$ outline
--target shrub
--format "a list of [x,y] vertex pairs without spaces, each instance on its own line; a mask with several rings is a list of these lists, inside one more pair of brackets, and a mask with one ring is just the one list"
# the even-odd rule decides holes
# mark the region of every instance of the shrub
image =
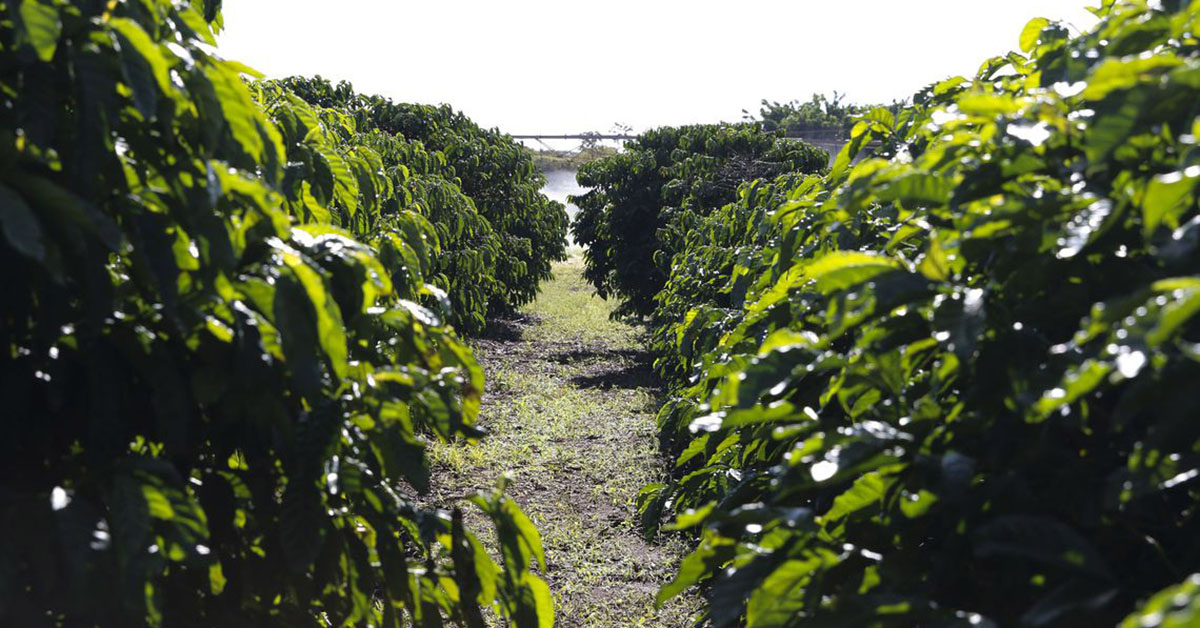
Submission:
[[[714,626],[1113,625],[1158,590],[1200,571],[1196,544],[1200,437],[1194,382],[1200,377],[1200,299],[1195,122],[1200,111],[1200,58],[1193,29],[1200,12],[1185,3],[1105,2],[1096,29],[1073,38],[1062,25],[1034,19],[1021,35],[1021,52],[987,60],[973,80],[953,78],[927,89],[899,114],[877,109],[862,116],[828,177],[806,177],[785,191],[747,188],[736,205],[714,215],[743,224],[698,224],[716,239],[690,234],[660,306],[678,312],[699,293],[701,304],[666,338],[691,379],[659,415],[664,445],[678,454],[676,480],[646,488],[639,501],[650,525],[664,512],[699,542],[661,598],[699,584],[709,597],[708,617]],[[1183,625],[1194,610],[1194,578],[1156,597],[1129,623]],[[716,298],[697,278],[711,269],[730,278]],[[892,158],[869,158],[850,168],[850,159],[873,140]]]
[[[312,89],[311,85],[297,78],[282,82],[266,82],[258,87],[269,114],[278,121],[288,143],[292,176],[285,181],[288,202],[296,215],[311,216],[308,205],[329,203],[340,219],[357,228],[356,235],[372,234],[380,225],[403,215],[420,215],[432,224],[432,233],[425,234],[433,266],[422,271],[449,304],[446,312],[456,329],[475,334],[485,327],[489,300],[498,289],[495,275],[501,240],[459,185],[442,152],[430,152],[423,144],[373,128],[369,119],[348,108],[328,108],[310,104],[296,96],[287,85],[296,85],[303,93]],[[380,201],[377,214],[348,212],[340,194],[352,200],[359,190]],[[396,259],[399,263],[389,271],[402,273],[411,260]],[[373,156],[369,161],[360,155]]]
[[572,228],[575,241],[585,248],[585,277],[602,297],[621,301],[615,311],[618,316],[648,316],[654,311],[654,299],[666,283],[673,257],[680,247],[683,227],[670,227],[676,221],[686,224],[734,200],[740,183],[760,178],[771,178],[786,172],[820,172],[828,161],[827,153],[802,142],[783,140],[750,124],[726,125],[700,125],[652,130],[627,143],[624,152],[583,166],[578,173],[579,184],[591,190],[571,200],[581,209]]
[[434,229],[425,216],[395,204],[395,184],[380,153],[349,141],[354,126],[337,113],[314,112],[283,96],[269,118],[241,77],[246,68],[210,54],[217,3],[21,0],[0,6],[0,291],[0,388],[6,405],[0,423],[0,624],[18,626],[193,626],[442,625],[442,617],[480,627],[485,605],[523,626],[545,625],[551,614],[547,586],[528,570],[541,555],[537,534],[512,502],[498,494],[476,499],[502,538],[503,562],[496,565],[462,523],[462,515],[419,508],[409,494],[428,484],[424,438],[479,435],[474,426],[484,380],[471,352],[418,299],[429,298]]
[[[551,262],[565,258],[567,215],[562,204],[548,199],[540,192],[546,181],[534,165],[532,156],[520,145],[499,131],[484,129],[451,107],[395,103],[383,97],[356,95],[347,83],[334,87],[319,77],[315,79],[288,79],[285,84],[303,98],[315,104],[349,111],[369,128],[420,143],[446,163],[439,174],[459,187],[489,224],[496,239],[494,268],[488,268],[494,279],[488,299],[488,311],[494,313],[510,312],[535,299],[540,281],[551,278]],[[476,280],[460,267],[443,272],[450,282],[468,282]],[[473,250],[471,244],[452,244],[449,248],[458,251]]]

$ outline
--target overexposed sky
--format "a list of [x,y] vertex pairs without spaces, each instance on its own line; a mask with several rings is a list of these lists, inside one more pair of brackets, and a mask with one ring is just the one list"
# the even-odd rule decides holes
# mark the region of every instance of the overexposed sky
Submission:
[[957,74],[972,74],[986,57],[1016,49],[1021,28],[1032,17],[1058,18],[1085,29],[1095,21],[1084,9],[1096,0],[741,0],[734,2],[662,0],[607,0],[600,2],[533,0],[488,1],[468,0],[225,0],[226,31],[220,36],[220,52],[274,77],[319,74],[331,80],[350,80],[359,92],[378,93],[405,102],[450,103],[483,125],[515,134],[608,131],[618,122],[639,130],[660,125],[740,120],[742,109],[757,111],[759,100],[807,99],[813,92],[842,92],[855,102],[884,102],[907,97],[926,84]]

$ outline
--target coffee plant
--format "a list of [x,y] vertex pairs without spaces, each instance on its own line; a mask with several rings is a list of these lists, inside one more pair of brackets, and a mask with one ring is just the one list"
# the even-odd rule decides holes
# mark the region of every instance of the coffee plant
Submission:
[[[292,78],[284,82],[296,94],[314,104],[349,111],[367,127],[416,142],[435,155],[440,163],[434,173],[422,168],[426,181],[434,174],[460,188],[490,228],[490,233],[470,225],[478,222],[465,211],[457,213],[456,231],[450,234],[448,250],[456,252],[439,272],[451,295],[465,291],[479,291],[481,282],[486,288],[486,311],[495,314],[509,313],[535,299],[540,282],[551,278],[551,262],[565,258],[567,215],[562,204],[548,199],[540,192],[546,180],[535,167],[530,153],[500,131],[483,129],[461,113],[445,105],[437,106],[395,103],[383,97],[357,95],[347,82],[334,86],[319,77],[314,79]],[[482,259],[462,259],[482,249],[488,252]],[[480,295],[469,297],[474,304]]]
[[765,209],[783,203],[806,174],[781,175],[776,181],[757,180],[746,185],[738,202],[729,204],[705,216],[693,213],[681,215],[671,226],[679,239],[680,253],[675,256],[664,288],[656,297],[656,306],[651,319],[652,342],[656,371],[671,386],[681,386],[695,369],[697,358],[701,357],[737,324],[750,282],[769,266],[778,248],[780,234],[775,221],[769,220]]
[[581,209],[572,228],[575,241],[585,248],[585,277],[602,297],[618,299],[617,316],[645,317],[653,313],[655,296],[664,288],[673,260],[691,223],[734,200],[740,183],[790,172],[816,173],[826,168],[828,154],[806,143],[778,138],[753,124],[665,127],[647,132],[626,144],[624,152],[582,166],[577,177],[580,185],[591,190],[571,200]]
[[[858,117],[879,106],[860,105],[846,102],[845,95],[835,91],[831,97],[823,94],[813,94],[808,101],[795,100],[783,103],[763,99],[756,117],[744,111],[746,121],[759,123],[764,130],[771,132],[777,131],[792,137],[812,135],[834,138],[848,137],[853,125]],[[903,106],[901,102],[884,107],[897,114]]]
[[[380,196],[379,210],[375,215],[364,212],[336,217],[348,221],[358,228],[355,234],[363,237],[376,231],[380,222],[411,214],[421,215],[431,223],[434,231],[423,235],[430,245],[432,267],[423,270],[423,275],[446,296],[449,318],[457,330],[475,334],[485,327],[489,297],[496,292],[495,267],[501,241],[459,186],[442,153],[428,151],[422,144],[372,128],[370,120],[349,110],[311,105],[291,92],[290,85],[308,91],[312,83],[298,78],[282,82],[261,83],[259,92],[270,114],[277,120],[289,147],[289,160],[298,175],[290,178],[288,200],[300,215],[311,215],[306,206],[322,200],[333,200],[335,209],[341,209],[340,193],[352,200],[360,189],[372,198]],[[419,266],[416,260],[392,256],[399,264],[389,270],[394,273]],[[335,137],[335,143],[345,149],[337,154],[318,148],[326,137]],[[325,183],[329,190],[312,188],[312,180]]]
[[[678,386],[659,416],[663,446],[677,457],[674,480],[647,487],[639,498],[645,523],[693,533],[697,544],[659,600],[698,586],[709,601],[705,619],[714,626],[1180,626],[1196,624],[1200,524],[1200,395],[1200,214],[1197,210],[1200,122],[1200,5],[1179,1],[1106,0],[1093,30],[1073,36],[1064,25],[1035,19],[1020,33],[1020,51],[987,60],[973,79],[955,78],[930,86],[899,112],[878,109],[862,114],[828,175],[796,176],[742,186],[737,202],[689,224],[657,305],[660,366]],[[642,189],[656,164],[635,148],[625,160],[628,182],[607,183],[609,190]],[[623,234],[632,230],[616,212],[605,222],[593,207],[586,233]],[[593,262],[601,286],[618,274]]]
[[433,284],[440,211],[411,201],[415,184],[400,161],[420,152],[363,133],[351,114],[313,108],[283,90],[246,83],[248,68],[213,55],[220,2],[153,0],[9,0],[0,4],[0,342],[0,428],[0,626],[399,626],[486,625],[485,614],[507,618],[512,625],[543,628],[553,623],[548,588],[530,569],[544,563],[537,531],[501,491],[474,499],[496,530],[500,551],[496,562],[463,524],[463,515],[419,507],[411,496],[431,481],[423,447],[427,438],[473,437],[484,377],[470,352],[428,304],[446,301]]

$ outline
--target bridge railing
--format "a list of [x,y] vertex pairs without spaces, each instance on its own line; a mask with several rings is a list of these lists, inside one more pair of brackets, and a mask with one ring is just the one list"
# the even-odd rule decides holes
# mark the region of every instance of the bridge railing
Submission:
[[[639,135],[625,134],[580,133],[576,134],[561,134],[557,135],[545,134],[514,134],[509,137],[518,140],[576,140],[580,141],[589,140],[625,141],[636,139]],[[846,134],[841,131],[816,131],[811,133],[806,133],[790,136],[781,136],[785,139],[809,141],[836,141],[843,142],[847,140]]]

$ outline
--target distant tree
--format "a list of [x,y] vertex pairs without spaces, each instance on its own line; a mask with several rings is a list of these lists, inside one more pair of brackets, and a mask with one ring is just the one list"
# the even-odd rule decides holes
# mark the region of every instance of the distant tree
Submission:
[[787,136],[810,135],[816,133],[843,136],[848,134],[855,121],[855,117],[877,107],[884,107],[896,114],[905,104],[901,101],[895,101],[890,105],[861,105],[845,102],[846,95],[834,91],[832,97],[828,97],[823,94],[813,94],[810,100],[806,101],[795,100],[785,103],[763,100],[757,117],[744,111],[746,121],[759,124],[765,132],[780,132]]
[[653,314],[656,295],[663,289],[683,234],[693,217],[702,217],[737,199],[742,184],[759,179],[771,179],[790,172],[822,173],[829,159],[828,153],[805,142],[785,140],[765,132],[754,123],[664,127],[648,131],[626,144],[623,152],[582,166],[576,180],[589,191],[571,199],[581,209],[571,229],[576,241],[585,248],[585,277],[602,297],[618,299],[617,315],[638,318]]

